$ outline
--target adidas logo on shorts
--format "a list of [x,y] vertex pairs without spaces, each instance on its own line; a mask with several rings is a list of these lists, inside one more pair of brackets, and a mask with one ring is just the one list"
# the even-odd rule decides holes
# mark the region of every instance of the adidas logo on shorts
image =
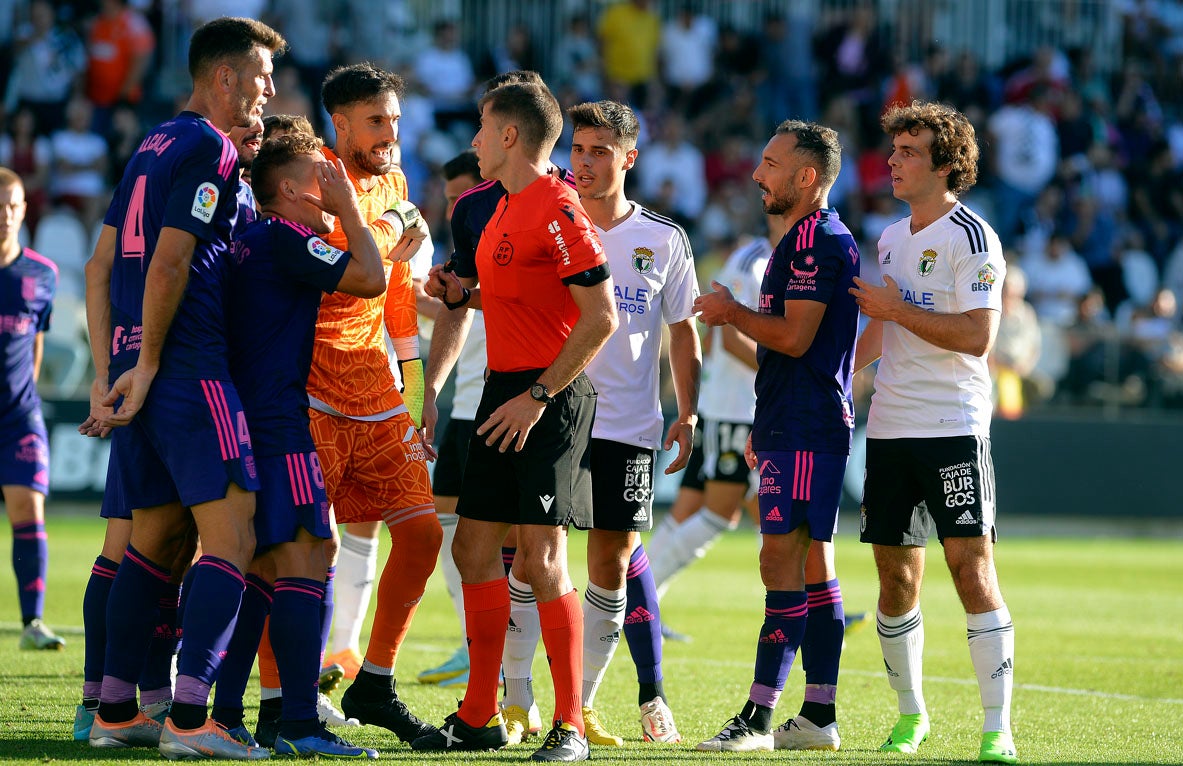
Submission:
[[965,525],[976,524],[977,520],[969,510],[967,510],[957,518],[955,523],[958,525]]
[[770,510],[765,517],[765,521],[774,522],[783,522],[784,520],[777,506]]
[[648,518],[648,514],[645,509],[641,509],[636,512],[632,518],[633,521],[646,521]]

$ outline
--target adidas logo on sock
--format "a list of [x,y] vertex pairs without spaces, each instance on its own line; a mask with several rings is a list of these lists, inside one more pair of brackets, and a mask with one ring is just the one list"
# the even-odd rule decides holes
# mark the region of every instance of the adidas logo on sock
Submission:
[[635,513],[633,517],[633,521],[646,521],[648,518],[648,514],[646,510],[642,508]]
[[779,511],[779,507],[775,507],[769,511],[765,518],[766,521],[774,522],[780,522],[784,521],[783,517]]
[[894,678],[898,678],[900,675],[899,673],[894,671],[885,659],[884,661],[887,675]]
[[967,510],[957,518],[955,523],[959,525],[977,524],[977,521],[969,509]]
[[654,616],[642,606],[638,606],[625,618],[625,624],[636,624],[654,621]]
[[510,632],[521,633],[523,632],[521,628],[516,625],[511,618],[508,624],[507,630]]
[[775,643],[780,644],[789,642],[789,640],[781,629],[777,629],[766,636],[762,636],[759,640],[760,643]]
[[997,679],[1006,675],[1013,674],[1013,662],[1012,658],[1007,658],[991,676],[992,679]]

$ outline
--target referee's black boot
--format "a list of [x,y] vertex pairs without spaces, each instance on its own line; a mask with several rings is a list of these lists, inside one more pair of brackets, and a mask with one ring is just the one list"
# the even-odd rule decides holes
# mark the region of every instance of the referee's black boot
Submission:
[[500,712],[496,713],[484,727],[472,727],[461,720],[457,711],[447,716],[443,725],[432,733],[414,740],[411,744],[412,749],[423,751],[497,750],[507,745],[508,735]]
[[589,746],[587,738],[579,734],[576,728],[570,724],[559,721],[547,735],[542,745],[531,757],[531,761],[558,762],[571,762],[589,760]]
[[380,676],[361,670],[354,682],[345,692],[341,700],[341,708],[346,718],[356,718],[361,724],[375,725],[388,729],[405,742],[411,742],[416,739],[437,732],[436,728],[416,717],[398,697],[395,690],[393,677]]

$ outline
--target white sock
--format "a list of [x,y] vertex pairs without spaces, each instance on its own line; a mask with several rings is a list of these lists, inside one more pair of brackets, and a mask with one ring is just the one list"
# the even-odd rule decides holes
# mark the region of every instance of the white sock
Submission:
[[981,700],[985,713],[983,732],[1010,732],[1010,710],[1013,685],[1014,628],[1008,608],[1004,605],[997,610],[980,614],[967,614],[968,643],[972,662],[978,681]]
[[624,622],[626,607],[626,589],[609,590],[588,582],[583,605],[584,632],[582,705],[592,708],[596,691],[617,648]]
[[332,648],[333,654],[349,648],[359,652],[361,630],[369,605],[377,567],[378,539],[359,537],[342,530],[334,586],[334,626]]
[[897,692],[900,714],[927,714],[922,689],[922,659],[924,638],[923,621],[919,606],[903,615],[890,617],[877,610],[877,628],[890,686]]
[[461,578],[451,553],[452,544],[455,537],[458,517],[455,513],[437,513],[437,517],[441,525],[443,535],[440,553],[440,563],[447,591],[459,619],[460,631],[462,638],[466,635],[466,627]]
[[510,621],[503,656],[503,671],[505,679],[505,706],[516,705],[527,711],[534,702],[531,678],[534,655],[541,636],[541,629],[536,600],[529,584],[521,582],[510,573],[508,577],[511,604]]
[[668,588],[672,578],[696,560],[702,558],[722,533],[728,530],[731,526],[728,521],[704,507],[678,526],[667,543],[665,553],[656,560],[650,556],[650,565],[660,598]]

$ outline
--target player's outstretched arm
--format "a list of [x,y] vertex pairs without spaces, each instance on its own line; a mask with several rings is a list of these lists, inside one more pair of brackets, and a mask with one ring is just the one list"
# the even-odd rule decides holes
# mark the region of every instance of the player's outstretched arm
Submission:
[[725,325],[720,328],[721,341],[725,351],[730,355],[752,370],[758,370],[757,352],[757,344],[752,339],[740,332],[734,327],[730,325]]
[[110,283],[116,248],[116,228],[103,224],[93,255],[84,266],[86,288],[85,301],[89,341],[95,373],[90,393],[90,411],[88,417],[79,427],[79,432],[85,436],[105,437],[111,429],[100,424],[111,414],[111,407],[101,403],[107,393],[111,343],[110,298]]
[[705,294],[696,299],[694,306],[702,321],[712,326],[730,324],[762,346],[792,357],[800,357],[807,351],[812,343],[825,312],[826,304],[811,300],[794,300],[785,302],[785,312],[783,316],[757,313],[736,301],[728,288],[716,282],[711,282],[715,292]]
[[679,415],[669,428],[663,448],[668,451],[678,444],[678,454],[665,471],[668,476],[684,469],[688,462],[693,448],[694,431],[697,423],[697,408],[702,362],[702,354],[698,334],[692,317],[669,325],[670,339],[669,357]]
[[173,227],[163,227],[159,236],[157,246],[146,274],[142,313],[142,344],[136,366],[121,375],[103,400],[104,405],[114,405],[121,395],[124,401],[103,425],[120,426],[129,424],[141,408],[159,367],[163,346],[172,322],[187,287],[190,266],[197,240],[193,234]]
[[882,354],[883,320],[871,319],[857,340],[853,371],[858,372],[878,360]]

